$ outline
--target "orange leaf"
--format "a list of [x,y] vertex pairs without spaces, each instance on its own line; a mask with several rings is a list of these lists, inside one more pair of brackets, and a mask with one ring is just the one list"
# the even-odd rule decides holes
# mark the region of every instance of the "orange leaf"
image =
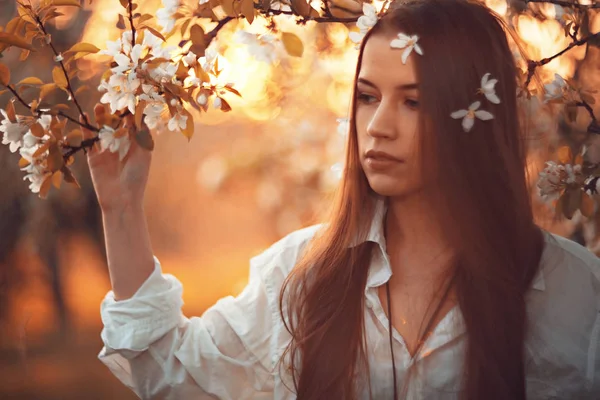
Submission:
[[579,208],[581,212],[585,217],[589,218],[593,216],[594,215],[595,207],[595,203],[592,197],[591,196],[584,192],[583,191],[582,196],[581,203]]
[[30,129],[33,135],[38,138],[42,138],[44,136],[45,132],[44,128],[38,123],[36,122],[30,126]]
[[184,108],[182,111],[183,114],[187,116],[186,126],[184,130],[182,130],[183,135],[188,138],[188,142],[192,137],[194,133],[194,122],[192,114]]
[[249,24],[252,24],[255,15],[254,14],[254,1],[252,0],[242,0],[241,5],[241,12],[244,17],[245,17]]
[[10,70],[5,64],[1,63],[0,64],[0,84],[5,85],[3,86],[8,86],[10,82]]
[[52,72],[53,79],[57,86],[62,89],[66,89],[68,84],[65,76],[61,67],[57,66],[55,66]]
[[15,123],[17,122],[16,113],[14,106],[14,103],[11,101],[9,101],[6,110],[9,121],[13,122],[11,123]]
[[30,50],[34,50],[31,43],[23,39],[18,36],[8,33],[4,32],[0,32],[0,43],[4,43],[8,45],[17,47]]
[[70,183],[74,185],[78,188],[80,188],[80,186],[74,175],[73,175],[71,171],[67,166],[62,166],[64,167],[60,170],[63,172],[65,182]]
[[63,175],[61,171],[59,170],[53,173],[51,180],[52,178],[52,183],[55,188],[60,189],[60,188],[62,181]]
[[44,83],[42,80],[36,77],[29,77],[22,80],[17,84],[20,85],[43,85]]
[[51,92],[57,88],[57,85],[54,83],[47,83],[49,84],[44,84],[41,88],[39,98],[41,102],[50,92]]
[[51,187],[51,175],[48,175],[44,180],[40,187],[39,196],[40,198],[45,199]]
[[81,7],[79,0],[53,0],[52,3],[53,5],[58,6],[72,6]]
[[30,163],[28,160],[23,157],[22,156],[18,164],[18,165],[20,169],[27,167]]
[[49,148],[49,152],[47,160],[48,169],[52,172],[60,170],[64,166],[64,161],[60,150],[58,146],[57,142],[52,142]]
[[282,32],[282,41],[286,50],[289,55],[296,57],[301,57],[303,54],[304,46],[300,38],[294,34],[289,32]]
[[146,25],[142,28],[148,30],[157,37],[164,41],[166,41],[165,37],[159,32],[155,29],[149,26]]
[[66,135],[67,143],[71,146],[76,147],[80,147],[83,140],[83,134],[81,130],[79,129],[75,129],[70,132]]
[[573,157],[572,154],[571,148],[568,146],[562,146],[557,150],[558,158],[559,162],[563,164],[567,164],[571,163]]
[[94,45],[89,43],[78,43],[74,45],[68,50],[65,53],[75,52],[80,53],[96,53],[100,51],[100,49]]

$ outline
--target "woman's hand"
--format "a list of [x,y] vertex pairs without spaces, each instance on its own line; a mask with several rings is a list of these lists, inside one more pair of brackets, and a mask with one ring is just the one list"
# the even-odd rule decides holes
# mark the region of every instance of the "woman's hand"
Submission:
[[[123,127],[130,129],[131,135],[131,145],[128,153],[122,161],[120,161],[118,152],[113,153],[108,150],[101,151],[99,141],[87,153],[88,163],[95,191],[101,208],[103,212],[115,211],[120,212],[127,208],[142,206],[146,186],[148,178],[152,152],[139,146],[134,137],[136,128],[133,115],[129,115],[124,118]],[[94,109],[94,113],[97,124],[101,126],[111,120],[103,104],[97,104]],[[84,129],[84,140],[95,136],[89,131]]]

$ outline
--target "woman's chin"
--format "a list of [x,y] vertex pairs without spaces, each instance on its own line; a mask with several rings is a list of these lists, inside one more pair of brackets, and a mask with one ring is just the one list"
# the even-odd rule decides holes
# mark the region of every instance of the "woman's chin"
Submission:
[[384,179],[370,179],[369,182],[371,189],[376,193],[381,196],[390,197],[405,197],[410,195],[418,191],[417,188],[408,186],[407,182],[403,182],[396,180]]

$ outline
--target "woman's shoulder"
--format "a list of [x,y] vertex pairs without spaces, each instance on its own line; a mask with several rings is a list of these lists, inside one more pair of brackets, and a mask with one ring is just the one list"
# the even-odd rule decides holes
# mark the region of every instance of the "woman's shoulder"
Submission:
[[545,238],[545,246],[542,256],[540,269],[545,278],[552,278],[560,280],[565,278],[574,277],[579,277],[583,279],[587,279],[590,283],[595,282],[600,282],[600,260],[597,256],[584,246],[574,241],[556,234],[548,232],[544,232]]

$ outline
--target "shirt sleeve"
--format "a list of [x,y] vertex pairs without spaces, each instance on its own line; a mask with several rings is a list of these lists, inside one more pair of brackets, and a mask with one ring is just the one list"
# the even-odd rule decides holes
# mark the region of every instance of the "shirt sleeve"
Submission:
[[250,260],[250,280],[242,293],[236,297],[229,296],[221,299],[201,316],[188,318],[182,314],[182,285],[174,276],[162,273],[159,261],[154,257],[155,269],[133,297],[115,302],[113,291],[109,291],[101,305],[101,316],[104,327],[100,335],[104,345],[98,357],[121,382],[143,399],[248,399],[273,398],[274,381],[273,372],[278,355],[277,334],[283,325],[279,313],[279,285],[274,283],[284,281],[284,271],[276,251],[272,249]]

